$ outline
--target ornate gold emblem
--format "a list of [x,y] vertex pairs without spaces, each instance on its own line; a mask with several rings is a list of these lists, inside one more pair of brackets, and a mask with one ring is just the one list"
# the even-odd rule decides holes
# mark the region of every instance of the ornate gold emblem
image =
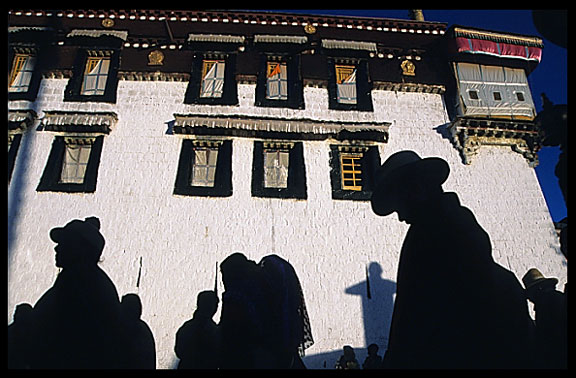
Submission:
[[308,34],[314,34],[316,32],[316,28],[312,25],[310,24],[306,24],[304,28],[304,31]]
[[103,19],[101,24],[102,24],[103,27],[109,28],[113,27],[115,23],[114,22],[113,20],[109,18],[104,18],[106,19]]
[[148,65],[156,66],[159,65],[163,65],[164,55],[161,51],[157,50],[152,50],[148,55]]
[[408,76],[415,76],[415,65],[409,60],[404,60],[401,64],[400,66],[402,70],[402,74]]

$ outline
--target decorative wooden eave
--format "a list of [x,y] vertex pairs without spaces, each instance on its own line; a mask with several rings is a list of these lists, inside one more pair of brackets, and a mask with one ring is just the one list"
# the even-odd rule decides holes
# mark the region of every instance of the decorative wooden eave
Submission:
[[8,110],[8,128],[9,132],[20,133],[24,132],[28,128],[33,124],[37,117],[36,111],[29,109],[25,110]]
[[162,22],[167,21],[171,22],[210,23],[234,23],[238,24],[292,26],[302,27],[308,25],[333,28],[420,34],[444,34],[447,24],[440,22],[408,20],[401,19],[365,17],[297,14],[275,12],[253,11],[220,11],[154,9],[124,10],[120,9],[106,10],[83,9],[49,10],[38,9],[34,10],[23,10],[15,9],[8,12],[10,16],[27,17],[49,17],[75,19],[101,19]]
[[244,136],[252,137],[257,136],[273,136],[277,138],[284,136],[289,139],[308,139],[321,140],[330,138],[352,140],[350,139],[371,140],[379,142],[387,142],[390,122],[349,122],[321,121],[309,119],[282,119],[267,117],[253,117],[236,115],[226,116],[209,116],[205,114],[174,114],[173,133],[178,134],[194,134],[211,129],[207,134],[221,133],[225,135]]
[[523,155],[531,167],[536,167],[538,164],[538,157],[537,153],[541,147],[540,140],[540,135],[538,127],[533,121],[515,120],[495,119],[468,117],[459,117],[448,125],[448,129],[453,144],[460,152],[462,157],[463,163],[468,165],[472,163],[473,157],[479,153],[480,147],[484,145],[501,146],[510,146],[512,150]]
[[118,120],[117,114],[112,112],[79,112],[57,111],[45,111],[41,126],[43,130],[61,132],[88,133],[101,133],[108,134],[111,130]]

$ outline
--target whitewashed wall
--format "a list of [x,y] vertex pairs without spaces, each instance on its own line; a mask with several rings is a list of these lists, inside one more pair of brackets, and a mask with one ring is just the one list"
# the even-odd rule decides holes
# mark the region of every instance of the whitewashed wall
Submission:
[[[44,111],[114,111],[119,121],[104,141],[95,194],[36,192],[55,134],[31,128],[22,140],[8,192],[8,324],[17,303],[34,303],[53,283],[59,270],[54,265],[54,244],[48,237],[49,230],[76,218],[99,216],[106,244],[100,265],[116,284],[119,294],[138,293],[143,301],[143,318],[150,326],[156,339],[158,368],[174,368],[178,361],[173,351],[176,331],[194,313],[196,293],[214,286],[215,264],[236,250],[255,260],[275,252],[290,261],[298,273],[304,290],[315,343],[307,352],[306,363],[313,368],[332,368],[344,344],[355,346],[359,361],[363,361],[367,344],[375,342],[384,348],[387,336],[386,325],[373,332],[377,322],[385,323],[390,316],[399,252],[408,225],[399,222],[395,214],[383,218],[372,214],[369,202],[332,200],[329,171],[329,141],[304,142],[308,200],[252,198],[251,193],[252,139],[234,138],[232,160],[233,196],[224,199],[172,195],[182,138],[166,133],[175,113],[235,114],[289,118],[391,122],[389,143],[380,145],[382,161],[397,150],[412,149],[423,157],[438,156],[448,161],[452,171],[444,187],[459,194],[462,204],[470,208],[491,237],[494,258],[521,278],[530,267],[537,267],[547,276],[559,277],[561,289],[567,279],[567,263],[559,251],[559,243],[535,174],[521,155],[506,147],[482,147],[472,165],[465,166],[444,132],[448,119],[442,95],[385,91],[373,91],[374,113],[329,111],[327,89],[305,87],[306,110],[254,108],[254,85],[239,85],[239,106],[203,106],[182,104],[187,83],[119,81],[117,104],[62,102],[66,79],[43,79],[37,102],[11,101],[8,109],[34,109],[41,118]],[[364,289],[366,269],[373,262],[382,269],[380,278],[371,275],[372,299],[349,293]],[[136,286],[141,259],[142,263],[140,285]]]

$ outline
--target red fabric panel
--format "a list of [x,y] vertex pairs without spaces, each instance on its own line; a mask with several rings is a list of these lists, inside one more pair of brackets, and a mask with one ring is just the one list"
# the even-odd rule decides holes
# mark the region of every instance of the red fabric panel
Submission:
[[470,53],[479,53],[504,56],[509,57],[514,57],[524,59],[531,59],[541,61],[542,49],[537,47],[529,47],[525,46],[499,42],[461,37],[455,38],[457,52]]

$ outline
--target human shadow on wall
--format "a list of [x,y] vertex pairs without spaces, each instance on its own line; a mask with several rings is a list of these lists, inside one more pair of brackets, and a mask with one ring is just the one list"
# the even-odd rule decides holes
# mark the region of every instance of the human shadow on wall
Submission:
[[276,255],[266,256],[257,264],[239,252],[230,255],[220,265],[225,291],[222,296],[222,307],[219,325],[222,343],[220,367],[224,369],[270,369],[305,368],[301,358],[304,350],[313,344],[311,329],[304,301],[304,296],[295,270],[289,262]]
[[533,359],[533,323],[529,315],[525,293],[516,276],[493,260],[489,236],[477,222],[471,211],[461,205],[456,194],[443,192],[442,185],[448,177],[450,168],[442,158],[420,158],[414,151],[400,151],[390,156],[375,172],[376,183],[371,201],[372,209],[376,214],[384,217],[396,211],[399,220],[410,224],[400,254],[397,277],[397,291],[390,329],[390,337],[385,359],[386,366],[393,368],[529,368]]
[[142,309],[141,298],[136,294],[130,293],[123,296],[120,303],[122,327],[122,336],[124,340],[124,357],[121,367],[129,369],[156,369],[156,351],[155,342],[152,331],[146,322],[141,319]]
[[371,262],[366,272],[366,280],[347,288],[344,292],[347,294],[360,296],[362,303],[362,308],[364,327],[365,342],[367,346],[373,343],[377,344],[381,350],[385,350],[388,343],[388,338],[393,307],[394,298],[393,297],[396,291],[396,283],[381,277],[382,273],[382,269],[379,263],[375,262]]
[[33,343],[33,352],[31,358],[31,368],[115,368],[122,367],[124,348],[120,312],[120,301],[114,284],[98,264],[105,242],[100,232],[100,220],[94,216],[82,220],[75,219],[64,226],[55,228],[50,231],[50,238],[57,243],[55,261],[57,267],[62,269],[58,275],[52,287],[44,293],[34,306]]

